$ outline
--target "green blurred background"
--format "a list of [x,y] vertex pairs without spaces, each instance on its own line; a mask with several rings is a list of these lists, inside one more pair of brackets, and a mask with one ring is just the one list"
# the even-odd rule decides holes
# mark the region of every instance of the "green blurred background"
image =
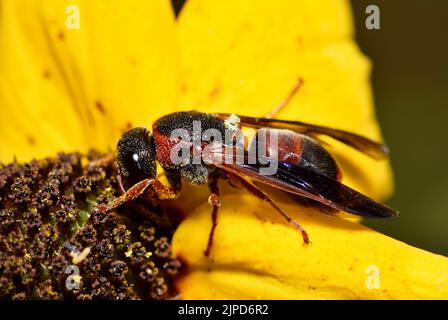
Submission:
[[[401,211],[401,217],[393,222],[365,222],[365,224],[412,245],[448,256],[448,151],[447,147],[448,91],[448,1],[434,0],[421,1],[391,0],[366,1],[362,0],[353,0],[352,5],[356,26],[357,40],[362,51],[373,60],[373,71],[372,78],[377,114],[386,141],[392,151],[392,161],[395,177],[395,193],[389,204]],[[370,3],[379,6],[381,17],[379,30],[367,30],[365,26],[365,9]]]
[[[433,252],[448,255],[448,185],[448,150],[447,146],[448,91],[448,1],[436,0],[417,1],[395,0],[351,0],[355,20],[358,43],[361,49],[373,62],[372,81],[378,118],[386,141],[392,151],[392,163],[395,175],[395,193],[389,204],[401,212],[400,218],[394,221],[365,221],[366,225],[407,243]],[[365,10],[368,5],[377,5],[380,10],[380,30],[368,30],[365,26],[366,15]],[[178,13],[185,0],[172,0]]]

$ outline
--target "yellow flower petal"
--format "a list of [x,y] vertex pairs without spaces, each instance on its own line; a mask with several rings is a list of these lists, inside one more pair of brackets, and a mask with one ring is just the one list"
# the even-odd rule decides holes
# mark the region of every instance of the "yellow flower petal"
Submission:
[[429,253],[380,234],[356,223],[314,212],[309,209],[299,208],[294,202],[283,199],[281,206],[295,217],[309,232],[313,244],[303,247],[300,233],[288,224],[265,203],[261,203],[251,196],[232,195],[223,197],[213,250],[213,262],[203,256],[210,228],[210,206],[205,204],[193,213],[177,230],[173,242],[174,251],[186,261],[188,274],[179,280],[178,285],[183,299],[448,299],[448,258]]
[[[381,139],[374,114],[369,83],[370,63],[360,52],[353,40],[351,16],[348,1],[335,0],[313,1],[306,0],[270,1],[219,1],[189,0],[180,17],[179,29],[183,67],[183,94],[181,98],[181,107],[197,108],[208,111],[232,112],[255,116],[262,116],[285,98],[300,76],[305,82],[289,106],[277,116],[280,118],[300,120],[347,130],[365,135],[374,139]],[[345,183],[376,198],[384,198],[392,192],[391,172],[387,161],[375,161],[341,144],[331,141],[332,149],[343,169]]]
[[[154,119],[175,109],[179,89],[174,17],[168,0],[136,1],[114,1],[63,0],[9,1],[1,1],[0,52],[0,103],[2,116],[0,122],[0,161],[11,161],[15,155],[20,160],[46,156],[61,151],[84,151],[92,147],[102,149],[114,146],[121,132],[131,125],[150,126]],[[68,29],[73,26],[73,4],[79,9],[79,29]]]
[[[360,52],[353,40],[353,31],[348,1],[330,0],[319,1],[297,0],[279,2],[265,1],[230,1],[215,2],[200,0],[189,0],[179,21],[183,77],[181,105],[209,111],[232,112],[251,115],[263,115],[285,98],[298,78],[303,78],[304,84],[287,108],[279,114],[279,118],[295,119],[348,130],[380,140],[381,136],[375,118],[369,83],[370,63]],[[404,298],[448,298],[448,259],[406,245],[353,222],[325,215],[300,206],[283,196],[280,205],[303,225],[310,234],[312,245],[303,248],[301,235],[292,227],[286,224],[270,206],[252,197],[224,189],[211,261],[203,256],[211,225],[210,217],[211,209],[207,203],[199,207],[181,224],[173,239],[173,250],[186,261],[188,272],[177,283],[183,298],[249,299],[254,298],[295,299],[353,298],[357,299]],[[392,177],[388,162],[373,160],[358,152],[326,138],[342,169],[345,183],[379,200],[392,192]],[[207,194],[204,188],[180,203],[194,209],[197,195]]]
[[77,115],[64,82],[58,72],[58,66],[53,56],[41,23],[38,1],[1,1],[0,34],[0,106],[1,110],[0,125],[0,161],[11,161],[15,155],[22,159],[28,159],[32,157],[41,157],[55,151],[67,147],[71,149],[81,149],[83,142],[81,123],[77,119]]

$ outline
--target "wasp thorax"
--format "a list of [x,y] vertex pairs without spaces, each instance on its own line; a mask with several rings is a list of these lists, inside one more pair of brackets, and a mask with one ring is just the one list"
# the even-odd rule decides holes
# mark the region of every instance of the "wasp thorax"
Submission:
[[117,147],[117,160],[118,170],[123,182],[125,188],[129,188],[136,183],[146,178],[156,178],[156,158],[155,145],[152,137],[146,128],[134,128],[125,133],[118,142]]

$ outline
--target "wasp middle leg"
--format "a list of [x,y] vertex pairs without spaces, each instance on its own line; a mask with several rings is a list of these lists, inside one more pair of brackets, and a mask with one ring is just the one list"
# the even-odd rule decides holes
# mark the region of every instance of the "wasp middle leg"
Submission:
[[209,185],[209,187],[211,191],[208,201],[212,206],[213,207],[212,212],[211,219],[212,217],[212,226],[209,234],[207,246],[205,250],[204,251],[204,255],[208,257],[210,257],[214,239],[214,235],[217,224],[217,218],[218,210],[220,206],[220,192],[218,183],[218,179],[215,177],[213,177]]

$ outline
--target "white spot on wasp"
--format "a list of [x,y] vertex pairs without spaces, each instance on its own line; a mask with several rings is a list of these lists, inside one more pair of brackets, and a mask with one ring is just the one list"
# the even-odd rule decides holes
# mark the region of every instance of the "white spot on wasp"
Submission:
[[233,114],[232,114],[224,121],[224,125],[225,125],[227,129],[232,130],[232,131],[238,128],[240,123],[240,119],[237,115]]

